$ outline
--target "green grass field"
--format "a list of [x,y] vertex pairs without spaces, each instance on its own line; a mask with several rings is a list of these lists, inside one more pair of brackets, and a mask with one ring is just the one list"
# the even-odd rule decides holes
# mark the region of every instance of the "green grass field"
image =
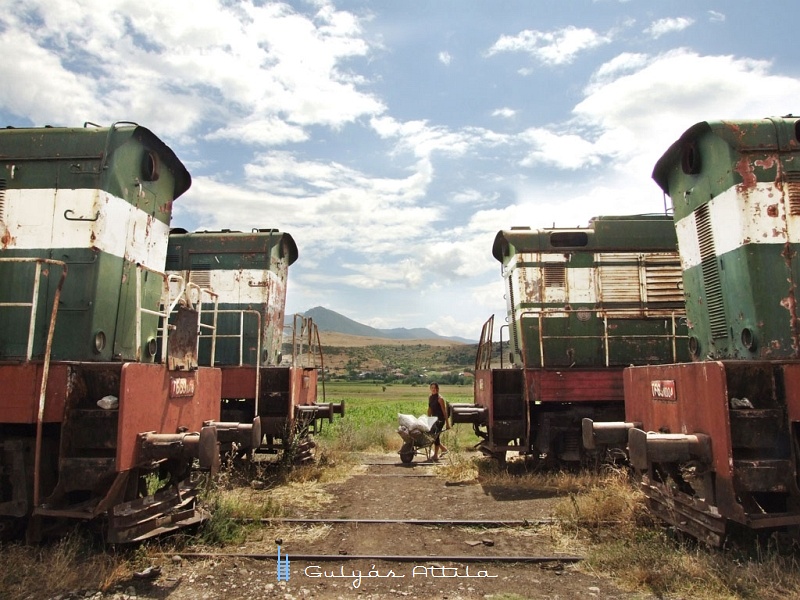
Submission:
[[[343,418],[336,417],[333,424],[325,424],[319,438],[324,445],[339,450],[370,450],[393,451],[398,450],[403,441],[397,433],[398,413],[418,416],[426,414],[429,390],[427,385],[412,385],[348,382],[325,382],[325,402],[345,402],[345,414]],[[470,424],[459,424],[443,435],[443,442],[448,448],[455,449],[471,447],[479,441]],[[473,403],[472,385],[442,385],[439,392],[449,403]],[[320,383],[319,392],[320,401],[322,396],[322,387]]]

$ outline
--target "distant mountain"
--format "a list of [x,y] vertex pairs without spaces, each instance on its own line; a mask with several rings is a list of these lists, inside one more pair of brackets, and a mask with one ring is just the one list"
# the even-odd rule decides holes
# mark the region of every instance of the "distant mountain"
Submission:
[[380,329],[365,325],[326,308],[322,307],[315,307],[305,312],[304,316],[312,319],[321,332],[335,332],[350,335],[401,340],[444,339],[459,343],[472,344],[477,342],[465,338],[441,336],[426,328],[404,328]]

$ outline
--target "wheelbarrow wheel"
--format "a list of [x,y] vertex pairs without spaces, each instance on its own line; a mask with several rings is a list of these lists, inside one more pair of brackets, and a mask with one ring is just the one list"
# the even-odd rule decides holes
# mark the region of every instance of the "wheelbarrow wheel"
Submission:
[[412,443],[406,442],[401,448],[399,452],[400,458],[402,463],[406,464],[411,463],[415,455],[415,451]]

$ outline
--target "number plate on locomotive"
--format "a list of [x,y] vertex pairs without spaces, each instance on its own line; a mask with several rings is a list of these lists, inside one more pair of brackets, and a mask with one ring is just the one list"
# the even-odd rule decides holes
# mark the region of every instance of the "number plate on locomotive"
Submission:
[[175,377],[170,379],[170,398],[183,397],[189,397],[194,395],[195,391],[195,381],[194,377]]
[[651,388],[652,398],[655,400],[669,402],[677,402],[675,382],[674,380],[651,380]]

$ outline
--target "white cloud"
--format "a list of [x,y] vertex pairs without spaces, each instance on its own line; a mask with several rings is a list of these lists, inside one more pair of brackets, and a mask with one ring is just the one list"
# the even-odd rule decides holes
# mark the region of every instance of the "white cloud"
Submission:
[[317,12],[310,16],[297,13],[288,4],[205,0],[147,4],[126,0],[87,0],[78,11],[69,0],[32,0],[5,11],[0,19],[0,43],[15,60],[0,65],[0,76],[6,81],[26,81],[26,86],[4,86],[0,101],[7,109],[41,122],[77,123],[88,118],[106,123],[123,117],[145,123],[165,135],[189,134],[203,120],[210,139],[231,138],[261,145],[305,140],[309,126],[321,125],[336,129],[361,117],[381,114],[386,108],[374,95],[359,89],[366,81],[344,66],[349,61],[370,55],[356,16],[336,9],[330,2],[317,2]]
[[599,34],[591,29],[571,26],[559,30],[547,32],[532,30],[524,30],[514,36],[502,35],[486,53],[490,56],[504,52],[524,52],[529,54],[540,62],[549,65],[557,65],[568,64],[574,61],[578,54],[605,44],[611,41],[610,37]]
[[[643,162],[640,168],[648,173],[657,158],[683,131],[696,122],[708,119],[758,118],[789,112],[800,90],[800,80],[771,74],[769,62],[725,56],[704,56],[688,50],[680,49],[651,57],[636,71],[618,72],[618,76],[597,78],[587,86],[585,99],[577,104],[573,112],[579,121],[600,129],[620,143],[618,157]],[[765,89],[771,90],[767,96],[763,93]],[[629,162],[625,168],[631,170]]]
[[578,170],[587,166],[600,164],[601,157],[595,144],[578,134],[566,133],[560,134],[541,128],[532,128],[517,136],[520,140],[529,144],[531,148],[520,162],[522,166],[530,167],[537,165],[552,165],[562,169]]
[[443,51],[438,53],[438,58],[439,62],[440,62],[446,66],[450,65],[452,61],[452,57],[449,52]]
[[694,19],[687,17],[679,17],[675,18],[665,18],[653,22],[645,31],[653,37],[658,38],[666,34],[684,30],[689,27],[694,23]]
[[453,129],[443,126],[433,126],[422,120],[401,122],[391,117],[374,117],[370,123],[375,132],[383,139],[396,139],[395,154],[406,152],[429,164],[429,170],[434,170],[430,160],[435,154],[452,158],[461,157],[480,148],[500,146],[511,141],[507,135],[499,134],[487,129],[478,127],[464,127],[460,129]]
[[495,110],[491,113],[492,116],[505,118],[507,119],[512,118],[516,115],[518,111],[507,107],[503,107]]
[[708,13],[710,22],[724,22],[726,19],[726,15],[717,11],[709,10]]

